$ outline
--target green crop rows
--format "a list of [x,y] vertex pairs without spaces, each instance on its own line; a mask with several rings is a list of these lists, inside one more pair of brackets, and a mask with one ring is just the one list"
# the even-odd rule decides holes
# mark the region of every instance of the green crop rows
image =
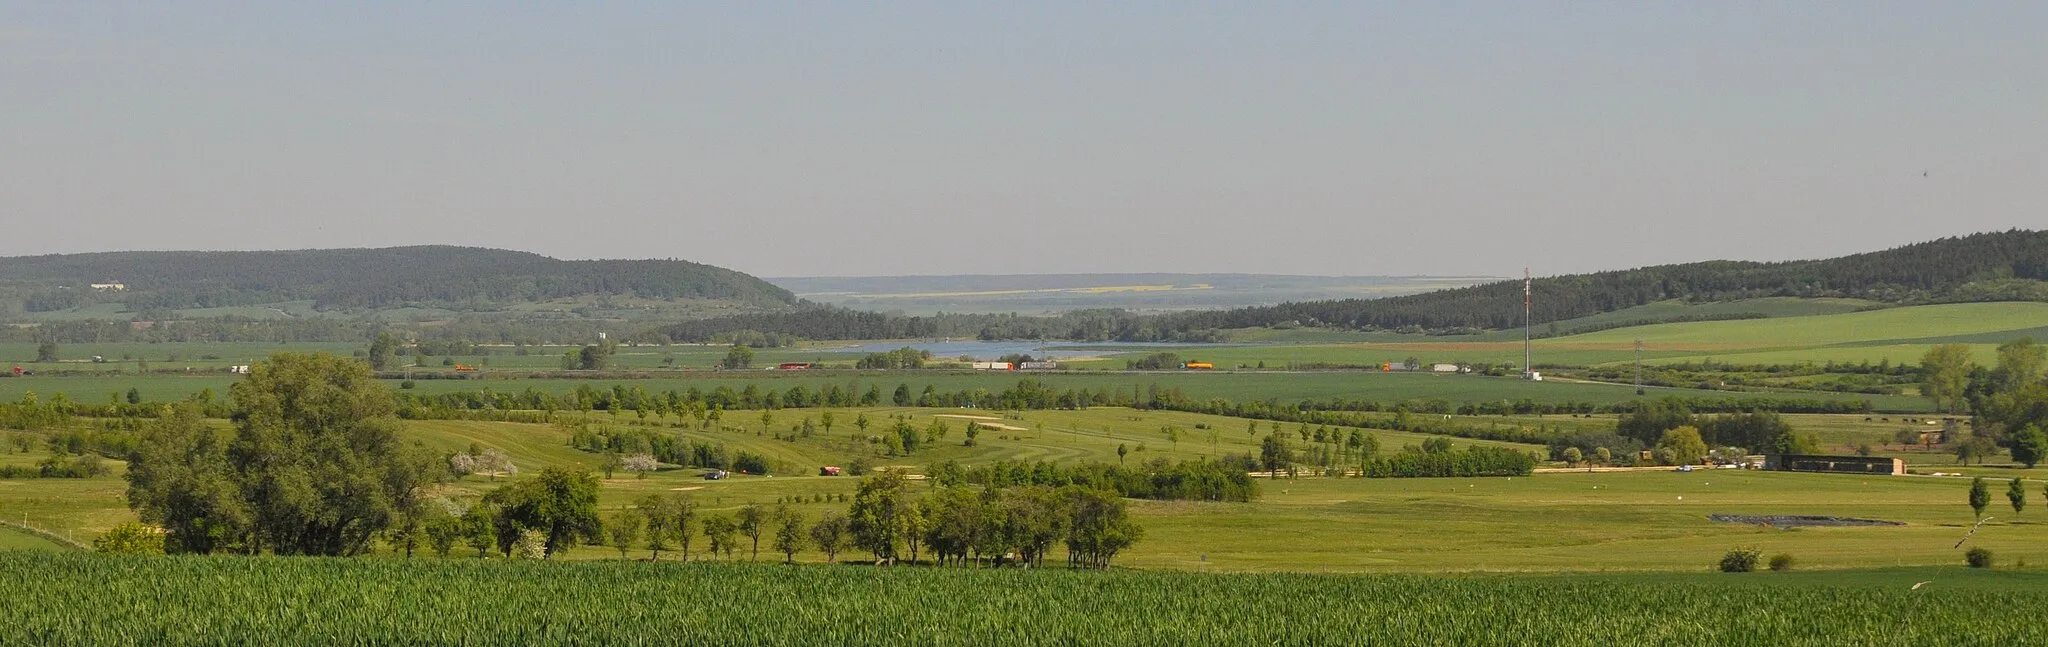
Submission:
[[103,644],[658,644],[725,643],[765,645],[1046,644],[1715,644],[1748,645],[1853,644],[2044,644],[2048,624],[2013,619],[2048,604],[2048,589],[2032,574],[2001,574],[1995,585],[1970,586],[1962,574],[1915,592],[1911,580],[1939,576],[1908,570],[1860,584],[1817,575],[1678,575],[1661,578],[1578,576],[1415,577],[1411,576],[1228,575],[1153,572],[1084,572],[715,564],[582,563],[235,558],[118,558],[77,554],[0,553],[0,644],[68,645]]

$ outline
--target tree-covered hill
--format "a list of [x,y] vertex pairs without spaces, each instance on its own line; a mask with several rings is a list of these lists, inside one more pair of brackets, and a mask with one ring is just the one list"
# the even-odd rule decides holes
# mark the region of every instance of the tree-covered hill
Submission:
[[[27,311],[62,310],[96,302],[121,301],[133,310],[226,307],[311,299],[323,308],[380,308],[412,303],[496,304],[539,301],[590,295],[621,295],[652,299],[715,299],[778,307],[796,302],[790,292],[745,274],[713,266],[674,260],[619,260],[567,261],[525,252],[450,246],[414,246],[389,248],[211,252],[179,251],[116,252],[0,258],[0,285],[18,297]],[[92,284],[119,282],[124,290],[94,290]]]
[[[1533,281],[1534,321],[1538,324],[1582,318],[1660,302],[1726,302],[1765,297],[1852,298],[1884,304],[2002,301],[2048,301],[2048,231],[2013,230],[1951,238],[1832,259],[1782,262],[1714,261],[1542,278]],[[1354,329],[1475,332],[1519,327],[1522,322],[1522,282],[1513,280],[1398,297],[1292,302],[1272,306],[1148,315],[1109,310],[1077,311],[1059,317],[947,314],[925,317],[906,317],[827,307],[706,319],[674,325],[653,333],[680,341],[702,341],[741,331],[787,334],[814,339],[863,339],[932,336],[970,336],[988,339],[1031,338],[1138,341],[1200,341],[1218,338],[1217,330],[1293,325]],[[1749,318],[1741,312],[1725,312],[1708,318]],[[1606,327],[1659,322],[1626,321]]]
[[[1708,302],[1768,297],[1847,297],[1896,304],[1978,301],[2048,300],[2048,246],[2048,231],[2015,230],[1950,238],[1832,259],[1779,262],[1711,261],[1535,279],[1533,285],[1534,320],[1539,323],[1586,316],[1668,300]],[[1501,329],[1522,325],[1522,281],[1514,280],[1400,297],[1302,302],[1222,311],[1184,313],[1165,316],[1156,329],[1167,331],[1260,327],[1288,322],[1346,328]]]

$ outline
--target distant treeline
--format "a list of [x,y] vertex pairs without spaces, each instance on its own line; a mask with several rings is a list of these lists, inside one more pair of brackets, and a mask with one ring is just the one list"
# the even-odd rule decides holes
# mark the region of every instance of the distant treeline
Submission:
[[1405,451],[1374,458],[1365,462],[1362,474],[1369,478],[1413,478],[1525,476],[1531,474],[1537,462],[1535,457],[1527,453],[1500,447],[1472,446],[1460,449],[1443,448],[1432,451]]
[[[2014,230],[1952,238],[1826,260],[1779,262],[1714,261],[1545,278],[1532,282],[1535,322],[1561,321],[1669,300],[1709,302],[1768,297],[1846,297],[1893,303],[2048,299],[2048,236],[2048,232]],[[1349,329],[1444,333],[1520,327],[1523,318],[1521,281],[1502,282],[1400,297],[1303,302],[1227,310],[1138,315],[1120,311],[1081,311],[1057,317],[944,314],[929,317],[897,316],[814,305],[792,312],[719,318],[674,325],[655,332],[675,341],[701,342],[739,330],[776,331],[813,339],[879,339],[945,337],[992,339],[1043,338],[1130,341],[1222,341],[1221,330],[1281,326],[1311,326]],[[1692,315],[1584,326],[1557,335],[1648,323],[1749,318],[1762,315],[1739,313],[1720,315]]]
[[1160,317],[1135,314],[1120,310],[1078,310],[1051,317],[1035,317],[1010,314],[976,314],[942,313],[930,316],[891,315],[808,303],[794,311],[736,315],[672,324],[638,335],[636,339],[690,343],[714,342],[750,332],[774,332],[818,340],[911,339],[927,338],[1024,339],[1053,339],[1091,341],[1171,341],[1194,342],[1222,341],[1224,336],[1215,330],[1168,330],[1160,327]]
[[[310,299],[320,308],[385,308],[416,302],[463,304],[511,304],[593,295],[628,295],[656,299],[719,299],[782,307],[797,302],[792,293],[750,276],[722,268],[676,260],[624,260],[564,261],[526,252],[450,246],[418,246],[372,249],[212,252],[119,252],[0,258],[0,285],[17,294],[28,311],[62,310],[100,302],[123,302],[133,311],[245,306]],[[93,290],[89,284],[121,281],[123,290]]]
[[998,489],[1020,486],[1047,486],[1057,488],[1072,485],[1114,492],[1123,497],[1144,499],[1245,502],[1257,497],[1257,487],[1245,468],[1251,459],[1242,457],[1236,460],[1173,462],[1160,458],[1131,467],[1090,462],[1073,465],[1058,465],[1046,462],[998,461],[989,464],[963,467],[953,460],[928,467],[926,476],[942,487],[968,484]]

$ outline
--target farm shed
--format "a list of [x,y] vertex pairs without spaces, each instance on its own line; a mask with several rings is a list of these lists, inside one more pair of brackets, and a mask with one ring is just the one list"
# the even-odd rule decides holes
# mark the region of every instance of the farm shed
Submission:
[[1907,474],[1903,459],[1879,457],[1767,454],[1764,466],[1766,470],[1900,475]]

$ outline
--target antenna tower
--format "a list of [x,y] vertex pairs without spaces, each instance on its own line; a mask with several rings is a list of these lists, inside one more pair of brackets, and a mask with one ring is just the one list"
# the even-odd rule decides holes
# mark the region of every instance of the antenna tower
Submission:
[[1534,375],[1531,360],[1530,340],[1532,285],[1529,269],[1525,266],[1525,288],[1524,329],[1525,334],[1524,345],[1524,359],[1522,367],[1522,376],[1525,380],[1532,379]]

